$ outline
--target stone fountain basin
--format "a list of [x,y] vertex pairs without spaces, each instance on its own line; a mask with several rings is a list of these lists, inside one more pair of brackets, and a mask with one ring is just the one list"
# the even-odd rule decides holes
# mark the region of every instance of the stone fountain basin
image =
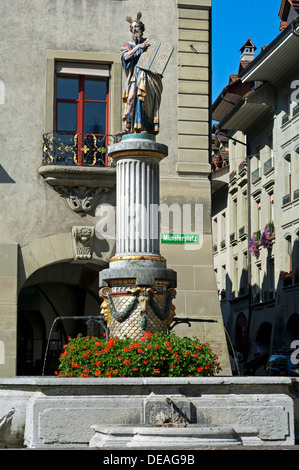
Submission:
[[105,448],[106,447],[126,447],[130,448],[134,447],[151,448],[178,448],[202,446],[220,446],[242,445],[244,438],[252,441],[252,445],[260,445],[261,441],[257,438],[258,430],[253,428],[238,430],[232,427],[227,427],[193,424],[189,424],[185,426],[179,426],[168,423],[164,425],[114,425],[109,426],[105,425],[93,425],[94,434],[89,443],[89,447]]

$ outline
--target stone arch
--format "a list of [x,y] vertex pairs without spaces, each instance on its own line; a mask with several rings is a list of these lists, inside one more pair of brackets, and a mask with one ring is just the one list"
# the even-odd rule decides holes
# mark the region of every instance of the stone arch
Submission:
[[32,368],[21,366],[19,375],[27,375],[27,369],[33,375],[41,375],[46,355],[46,375],[52,375],[56,369],[63,344],[67,341],[68,336],[73,336],[81,332],[85,334],[101,334],[102,330],[98,323],[89,324],[81,317],[94,316],[100,314],[99,283],[99,272],[108,265],[109,261],[94,254],[88,259],[76,259],[72,234],[57,234],[33,242],[21,249],[19,259],[18,320],[18,340],[22,338],[24,343],[18,342],[17,359],[21,353],[32,357]]
[[256,350],[256,354],[262,356],[268,356],[270,351],[271,341],[272,330],[272,326],[269,322],[265,321],[260,324],[255,339]]
[[108,266],[112,254],[112,250],[108,248],[105,240],[97,240],[94,251],[90,259],[78,260],[76,257],[74,245],[74,238],[72,233],[68,232],[53,235],[35,240],[20,249],[19,262],[18,289],[20,290],[32,275],[40,269],[60,263],[85,264],[93,267],[99,271]]

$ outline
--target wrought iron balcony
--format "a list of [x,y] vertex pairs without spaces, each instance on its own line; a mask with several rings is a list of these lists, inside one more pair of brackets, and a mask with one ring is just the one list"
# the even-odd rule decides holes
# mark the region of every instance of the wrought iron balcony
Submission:
[[70,208],[82,216],[92,212],[101,199],[103,193],[108,191],[115,186],[116,180],[116,169],[114,163],[109,160],[108,153],[108,145],[115,143],[120,139],[116,136],[99,136],[91,134],[81,134],[71,135],[52,132],[43,135],[43,146],[42,165],[37,171],[52,188],[61,196],[66,199]]
[[77,134],[73,135],[54,132],[43,134],[43,152],[42,165],[61,165],[84,166],[94,166],[107,167],[111,166],[111,161],[109,161],[107,154],[108,145],[117,142],[117,137],[109,135],[99,136],[92,134]]

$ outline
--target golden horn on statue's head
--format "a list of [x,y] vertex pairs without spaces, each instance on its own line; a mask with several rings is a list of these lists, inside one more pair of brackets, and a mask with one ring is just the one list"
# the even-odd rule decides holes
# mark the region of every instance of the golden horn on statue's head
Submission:
[[138,12],[136,20],[139,21],[141,19],[142,15],[142,13],[140,12]]
[[126,21],[130,23],[131,25],[133,22],[133,21],[131,17],[129,16],[127,16],[126,19]]

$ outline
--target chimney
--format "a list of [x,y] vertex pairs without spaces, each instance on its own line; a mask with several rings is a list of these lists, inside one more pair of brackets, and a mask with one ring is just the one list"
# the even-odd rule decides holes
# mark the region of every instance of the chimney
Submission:
[[241,54],[241,59],[239,60],[246,62],[250,62],[254,59],[256,47],[249,37],[240,50]]

